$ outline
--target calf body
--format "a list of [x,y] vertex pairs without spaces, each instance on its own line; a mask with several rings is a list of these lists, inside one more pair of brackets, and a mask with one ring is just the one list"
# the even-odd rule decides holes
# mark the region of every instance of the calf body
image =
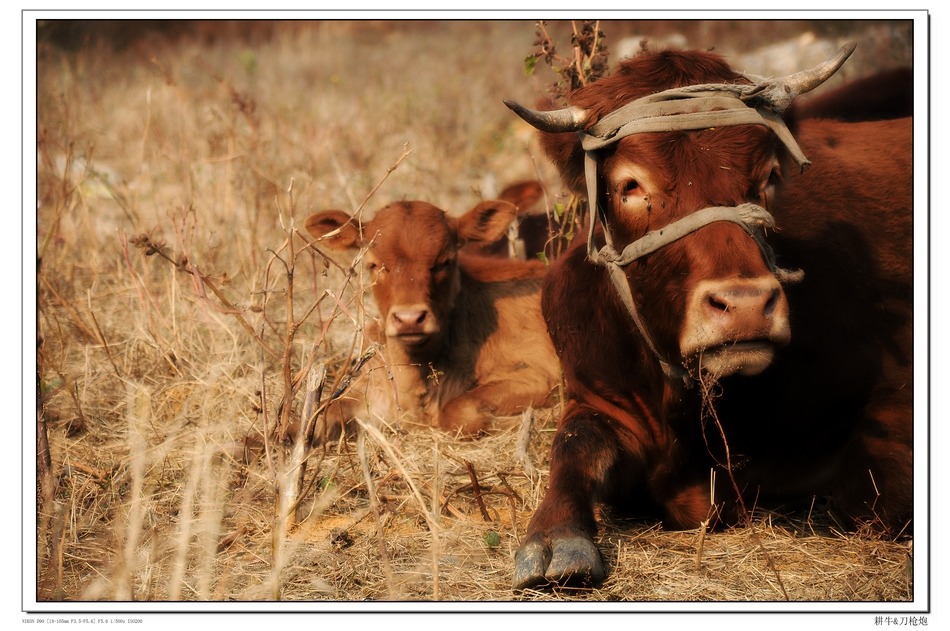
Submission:
[[514,218],[515,206],[505,201],[485,201],[457,219],[430,204],[416,201],[389,204],[364,225],[340,211],[325,211],[308,218],[307,229],[332,248],[367,247],[364,258],[381,318],[380,339],[384,348],[383,366],[372,366],[362,396],[349,405],[350,413],[362,406],[372,416],[435,424],[443,430],[473,436],[491,429],[495,418],[518,414],[530,407],[547,405],[559,378],[559,365],[540,313],[540,288],[546,269],[540,262],[513,261],[474,255],[462,246],[497,240]]
[[[652,231],[663,231],[705,207],[768,207],[777,227],[766,234],[728,220],[710,223],[611,272],[579,243],[552,267],[543,290],[543,313],[562,363],[568,400],[553,443],[549,490],[532,519],[516,561],[514,585],[601,580],[606,572],[593,539],[596,533],[595,508],[660,518],[669,529],[697,528],[704,522],[737,523],[748,506],[787,507],[828,495],[843,526],[866,521],[894,534],[906,528],[912,515],[912,237],[910,119],[862,123],[803,119],[793,133],[812,164],[803,174],[766,126],[751,125],[630,135],[593,155],[601,188],[596,200],[616,250],[623,250]],[[643,55],[624,63],[619,72],[574,94],[587,126],[628,99],[683,85],[743,82],[718,56],[689,51]],[[548,133],[543,140],[567,182],[584,191],[577,140],[566,133]],[[593,236],[592,248],[604,246],[604,232]]]

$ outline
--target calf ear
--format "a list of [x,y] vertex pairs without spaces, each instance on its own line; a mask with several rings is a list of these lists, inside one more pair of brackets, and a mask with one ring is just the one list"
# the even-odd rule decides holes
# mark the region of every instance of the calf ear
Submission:
[[311,215],[305,222],[306,230],[315,238],[320,239],[321,243],[333,249],[345,249],[357,246],[359,241],[359,232],[357,220],[341,210],[327,210]]
[[458,219],[459,236],[462,242],[493,242],[501,238],[517,215],[517,207],[510,202],[499,200],[483,201]]
[[518,209],[519,214],[523,214],[537,203],[543,196],[543,188],[540,182],[536,180],[527,180],[510,185],[499,194],[499,199],[514,204]]

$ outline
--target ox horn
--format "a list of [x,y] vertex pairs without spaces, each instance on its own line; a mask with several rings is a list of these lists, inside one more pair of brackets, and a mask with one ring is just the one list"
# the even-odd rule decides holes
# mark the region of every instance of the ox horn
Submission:
[[515,102],[507,99],[503,101],[507,107],[528,123],[539,130],[551,133],[580,131],[587,118],[587,112],[582,108],[574,106],[557,110],[545,111],[537,111],[526,108]]
[[794,98],[816,88],[827,80],[838,70],[854,51],[857,44],[852,41],[841,48],[833,58],[826,61],[811,69],[802,71],[760,84],[760,88],[751,92],[743,97],[761,99],[769,103],[775,111],[782,112],[789,106]]

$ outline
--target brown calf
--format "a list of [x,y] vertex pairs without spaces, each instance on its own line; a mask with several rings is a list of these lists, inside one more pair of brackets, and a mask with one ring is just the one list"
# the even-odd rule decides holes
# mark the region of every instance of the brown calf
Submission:
[[449,432],[472,436],[492,429],[495,416],[513,416],[532,406],[545,406],[559,380],[559,365],[540,313],[540,288],[546,269],[542,263],[501,259],[475,255],[462,248],[467,244],[490,243],[500,238],[516,215],[515,205],[502,201],[485,201],[457,219],[425,201],[390,203],[364,224],[340,211],[326,211],[310,216],[305,227],[321,244],[335,249],[367,248],[363,261],[372,281],[372,292],[381,317],[380,341],[384,343],[386,368],[393,374],[396,396],[384,377],[386,370],[373,371],[366,387],[371,415],[404,416],[417,422],[431,423]]

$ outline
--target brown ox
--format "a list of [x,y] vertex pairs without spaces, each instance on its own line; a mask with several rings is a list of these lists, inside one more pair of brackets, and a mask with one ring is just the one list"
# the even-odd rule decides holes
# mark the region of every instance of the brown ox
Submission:
[[913,112],[913,72],[911,68],[901,67],[879,72],[847,83],[831,91],[800,99],[794,102],[786,115],[786,119],[825,118],[854,122],[891,119],[911,116]]
[[[514,587],[553,582],[599,581],[606,573],[595,543],[597,505],[622,514],[660,517],[668,528],[686,529],[745,520],[747,506],[790,507],[827,495],[843,526],[869,521],[893,533],[906,527],[912,515],[912,197],[911,119],[857,123],[823,120],[801,120],[792,139],[781,125],[705,122],[689,128],[612,135],[597,124],[625,103],[675,87],[711,84],[739,110],[757,108],[763,118],[787,105],[787,100],[831,75],[850,52],[845,51],[829,65],[754,90],[716,54],[668,50],[623,61],[616,73],[571,94],[571,109],[536,113],[509,102],[509,106],[541,129],[544,147],[574,190],[592,195],[607,228],[598,230],[588,250],[579,242],[551,268],[543,290],[543,312],[563,366],[567,400],[552,447],[548,492],[533,517],[516,559]],[[672,106],[705,111],[731,107],[680,98]],[[592,176],[585,187],[584,141],[588,143]],[[737,206],[752,211],[757,220],[739,218]],[[648,234],[661,245],[651,250],[641,238]],[[684,221],[704,220],[678,236]],[[603,249],[608,232],[614,249]]]
[[[335,249],[367,248],[363,261],[372,281],[372,290],[382,321],[380,340],[385,348],[385,370],[372,370],[365,391],[370,400],[368,413],[390,419],[405,414],[409,421],[432,423],[445,430],[463,435],[475,435],[491,429],[496,417],[511,416],[547,403],[560,378],[559,365],[540,312],[540,288],[546,268],[542,263],[482,257],[462,249],[463,245],[495,242],[515,217],[516,206],[506,201],[485,201],[457,219],[427,202],[415,201],[389,204],[363,225],[342,211],[325,211],[309,217],[305,227],[323,244]],[[354,403],[342,412],[352,414],[361,403]],[[391,372],[396,393],[385,376]]]

